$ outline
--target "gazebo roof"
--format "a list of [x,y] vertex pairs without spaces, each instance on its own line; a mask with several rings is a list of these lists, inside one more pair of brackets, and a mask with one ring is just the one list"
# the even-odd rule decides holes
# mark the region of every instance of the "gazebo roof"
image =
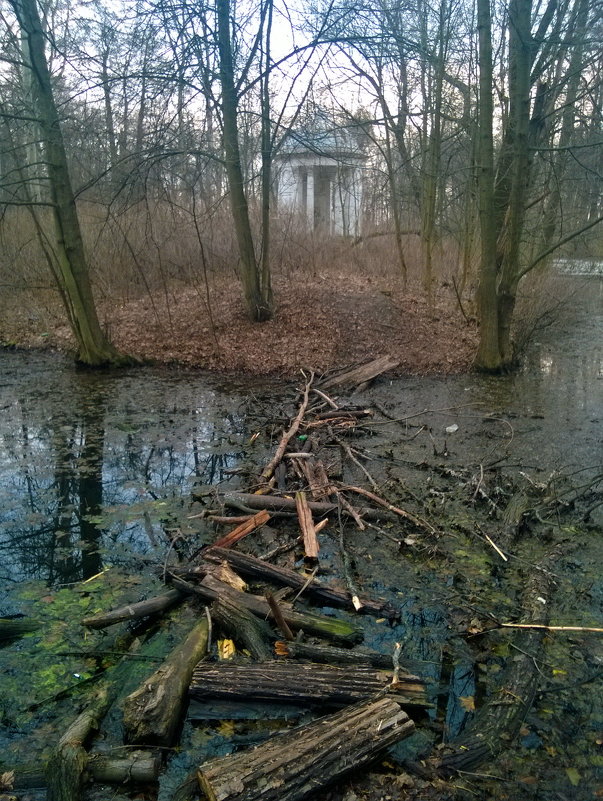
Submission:
[[350,158],[363,160],[367,158],[366,154],[362,151],[360,132],[357,126],[347,127],[339,125],[324,111],[318,110],[307,123],[289,131],[283,141],[279,154],[283,156],[299,156],[310,155],[321,156],[335,159]]

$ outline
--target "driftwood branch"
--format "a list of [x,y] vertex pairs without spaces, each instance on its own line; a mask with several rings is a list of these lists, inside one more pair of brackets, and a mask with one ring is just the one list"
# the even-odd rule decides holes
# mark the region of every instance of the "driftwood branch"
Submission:
[[305,386],[303,398],[298,412],[290,427],[284,434],[279,444],[273,457],[263,470],[260,477],[264,481],[268,481],[271,477],[276,467],[282,459],[289,442],[297,432],[305,414],[307,409],[309,397],[309,393],[314,377],[314,373],[312,373],[310,378]]

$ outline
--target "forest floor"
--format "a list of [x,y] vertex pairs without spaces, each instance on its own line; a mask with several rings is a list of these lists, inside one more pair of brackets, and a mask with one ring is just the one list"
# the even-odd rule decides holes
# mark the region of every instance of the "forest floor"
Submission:
[[[398,288],[391,276],[368,277],[332,271],[328,273],[274,279],[275,314],[272,320],[263,324],[251,323],[246,313],[238,282],[232,277],[212,281],[209,293],[203,288],[179,287],[120,302],[99,302],[99,315],[108,334],[119,349],[143,359],[168,364],[242,374],[287,376],[307,367],[322,372],[387,354],[400,360],[399,373],[419,375],[460,373],[470,368],[477,344],[477,327],[465,320],[450,286],[439,286],[432,314],[420,287]],[[74,346],[61,309],[48,304],[43,313],[31,303],[32,312],[23,314],[24,303],[5,300],[0,329],[0,341],[28,348],[47,347],[68,350]]]

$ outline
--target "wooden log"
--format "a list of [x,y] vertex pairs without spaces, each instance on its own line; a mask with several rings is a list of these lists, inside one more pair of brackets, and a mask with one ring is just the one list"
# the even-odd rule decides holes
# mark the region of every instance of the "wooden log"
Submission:
[[[119,757],[96,753],[88,754],[84,775],[99,783],[117,784],[136,783],[147,783],[157,781],[161,765],[161,755],[152,753],[148,751],[138,751],[134,753]],[[14,789],[21,789],[42,788],[46,786],[46,766],[38,763],[27,765],[18,765],[11,771],[14,775],[12,783]]]
[[[257,495],[249,493],[229,492],[218,497],[224,505],[239,509],[243,506],[252,509],[266,509],[275,514],[282,512],[296,512],[295,499],[270,495]],[[369,520],[393,522],[399,522],[399,516],[386,509],[377,509],[370,507],[360,507],[355,511]],[[309,506],[312,511],[321,514],[338,513],[338,503],[310,501]],[[203,496],[198,496],[193,489],[192,496],[203,501]],[[346,509],[343,514],[349,514]]]
[[216,541],[214,544],[219,547],[226,548],[230,547],[244,537],[269,521],[270,517],[269,513],[264,508],[248,520],[239,524],[236,528]]
[[82,625],[95,629],[101,629],[129,619],[137,619],[166,610],[183,599],[184,595],[174,588],[161,595],[142,601],[124,606],[105,613],[82,619]]
[[124,726],[126,742],[170,746],[181,720],[181,712],[185,702],[188,688],[194,667],[206,652],[208,637],[208,621],[204,618],[190,633],[183,644],[174,649],[166,661],[134,692],[125,698],[124,709]]
[[199,784],[209,801],[298,801],[309,794],[376,759],[386,748],[413,733],[414,724],[396,702],[387,696],[378,699],[362,702],[281,735],[276,736],[252,750],[224,757],[202,764],[198,771]]
[[304,493],[300,491],[295,494],[296,507],[304,546],[304,554],[306,559],[315,561],[318,559],[319,547],[311,511],[308,506],[308,502]]
[[400,364],[400,360],[386,355],[356,367],[346,370],[334,376],[329,377],[318,383],[321,389],[330,389],[347,385],[357,386],[373,379],[386,371],[394,369]]
[[50,757],[46,769],[47,801],[80,801],[85,779],[85,771],[88,760],[88,755],[84,747],[85,742],[93,731],[99,727],[101,721],[114,698],[115,689],[105,684],[98,692],[95,698],[72,723],[61,737]]
[[[392,655],[370,650],[337,648],[329,645],[315,644],[294,641],[289,643],[278,639],[274,645],[275,656],[334,665],[370,665],[376,668],[392,671],[394,667]],[[415,661],[406,661],[402,667],[399,675],[418,683],[424,681],[413,672],[425,667],[422,663]]]
[[[232,700],[273,701],[298,704],[302,703],[339,705],[352,703],[369,698],[386,689],[392,682],[392,673],[364,665],[338,666],[310,663],[276,661],[271,663],[242,665],[225,662],[216,664],[202,663],[194,669],[189,694],[196,699],[217,698]],[[412,678],[399,677],[394,692],[417,702],[426,704],[424,685],[420,680],[416,681]]]
[[[298,591],[307,584],[307,577],[287,568],[276,566],[258,558],[241,552],[223,550],[213,546],[204,553],[204,559],[217,559],[227,561],[235,571],[249,578],[262,581],[268,581],[293,588]],[[304,596],[312,599],[321,604],[338,608],[354,609],[351,594],[346,591],[328,587],[315,579],[304,589]],[[390,619],[394,619],[399,613],[389,602],[372,600],[361,598],[362,613]]]
[[[302,630],[308,634],[331,640],[349,647],[363,640],[363,633],[361,629],[345,621],[311,613],[303,613],[292,610],[288,605],[281,605],[284,618],[289,626],[296,631]],[[186,582],[174,575],[170,575],[170,579],[176,586],[200,596],[207,601],[213,601],[222,597],[230,597],[263,619],[273,618],[268,603],[262,598],[246,593],[239,592],[209,576],[205,578],[201,584],[193,584]]]
[[269,661],[272,657],[270,643],[274,638],[274,634],[268,625],[249,610],[233,599],[224,595],[213,602],[211,609],[212,618],[219,627],[223,631],[249,651],[254,659],[261,661]]

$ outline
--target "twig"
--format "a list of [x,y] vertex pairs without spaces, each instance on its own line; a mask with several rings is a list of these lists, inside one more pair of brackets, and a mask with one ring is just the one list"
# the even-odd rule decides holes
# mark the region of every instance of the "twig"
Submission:
[[291,439],[297,432],[305,414],[308,404],[309,394],[310,388],[314,378],[314,373],[312,372],[309,381],[305,384],[303,399],[298,413],[289,429],[284,434],[278,446],[274,456],[270,461],[261,474],[260,478],[264,481],[268,481],[271,477],[276,466],[282,459],[288,444]]
[[508,561],[508,557],[504,553],[496,544],[490,537],[487,533],[484,532],[484,536],[488,542],[492,547],[501,557],[504,561]]
[[362,471],[375,491],[379,489],[378,485],[371,475],[354,455],[350,446],[342,440],[336,437],[335,440],[343,449],[352,462]]
[[311,584],[315,578],[319,568],[317,566],[308,577],[306,581],[292,600],[291,603],[292,606],[303,593]]
[[573,626],[559,626],[539,624],[505,623],[499,623],[499,627],[526,629],[534,629],[552,631],[565,631],[588,632],[603,633],[603,628],[595,627]]
[[394,506],[384,499],[363,488],[352,486],[343,486],[342,489],[354,492],[370,499],[379,505],[396,514],[403,518],[410,520],[417,527],[422,528],[435,535],[438,531],[426,521],[404,510]]
[[326,401],[328,405],[330,405],[332,409],[337,410],[340,408],[335,401],[322,391],[316,388],[312,388],[312,392],[314,393]]
[[264,595],[274,617],[275,622],[285,638],[290,641],[294,640],[294,636],[292,632],[284,618],[279,605],[275,599],[272,593],[268,592]]
[[339,538],[339,543],[342,559],[343,572],[347,587],[352,597],[352,602],[354,607],[357,611],[361,609],[363,605],[359,598],[359,594],[352,577],[349,561],[349,557],[345,548],[344,539],[344,527],[341,512],[344,500],[340,494],[337,495],[339,503],[338,508]]

